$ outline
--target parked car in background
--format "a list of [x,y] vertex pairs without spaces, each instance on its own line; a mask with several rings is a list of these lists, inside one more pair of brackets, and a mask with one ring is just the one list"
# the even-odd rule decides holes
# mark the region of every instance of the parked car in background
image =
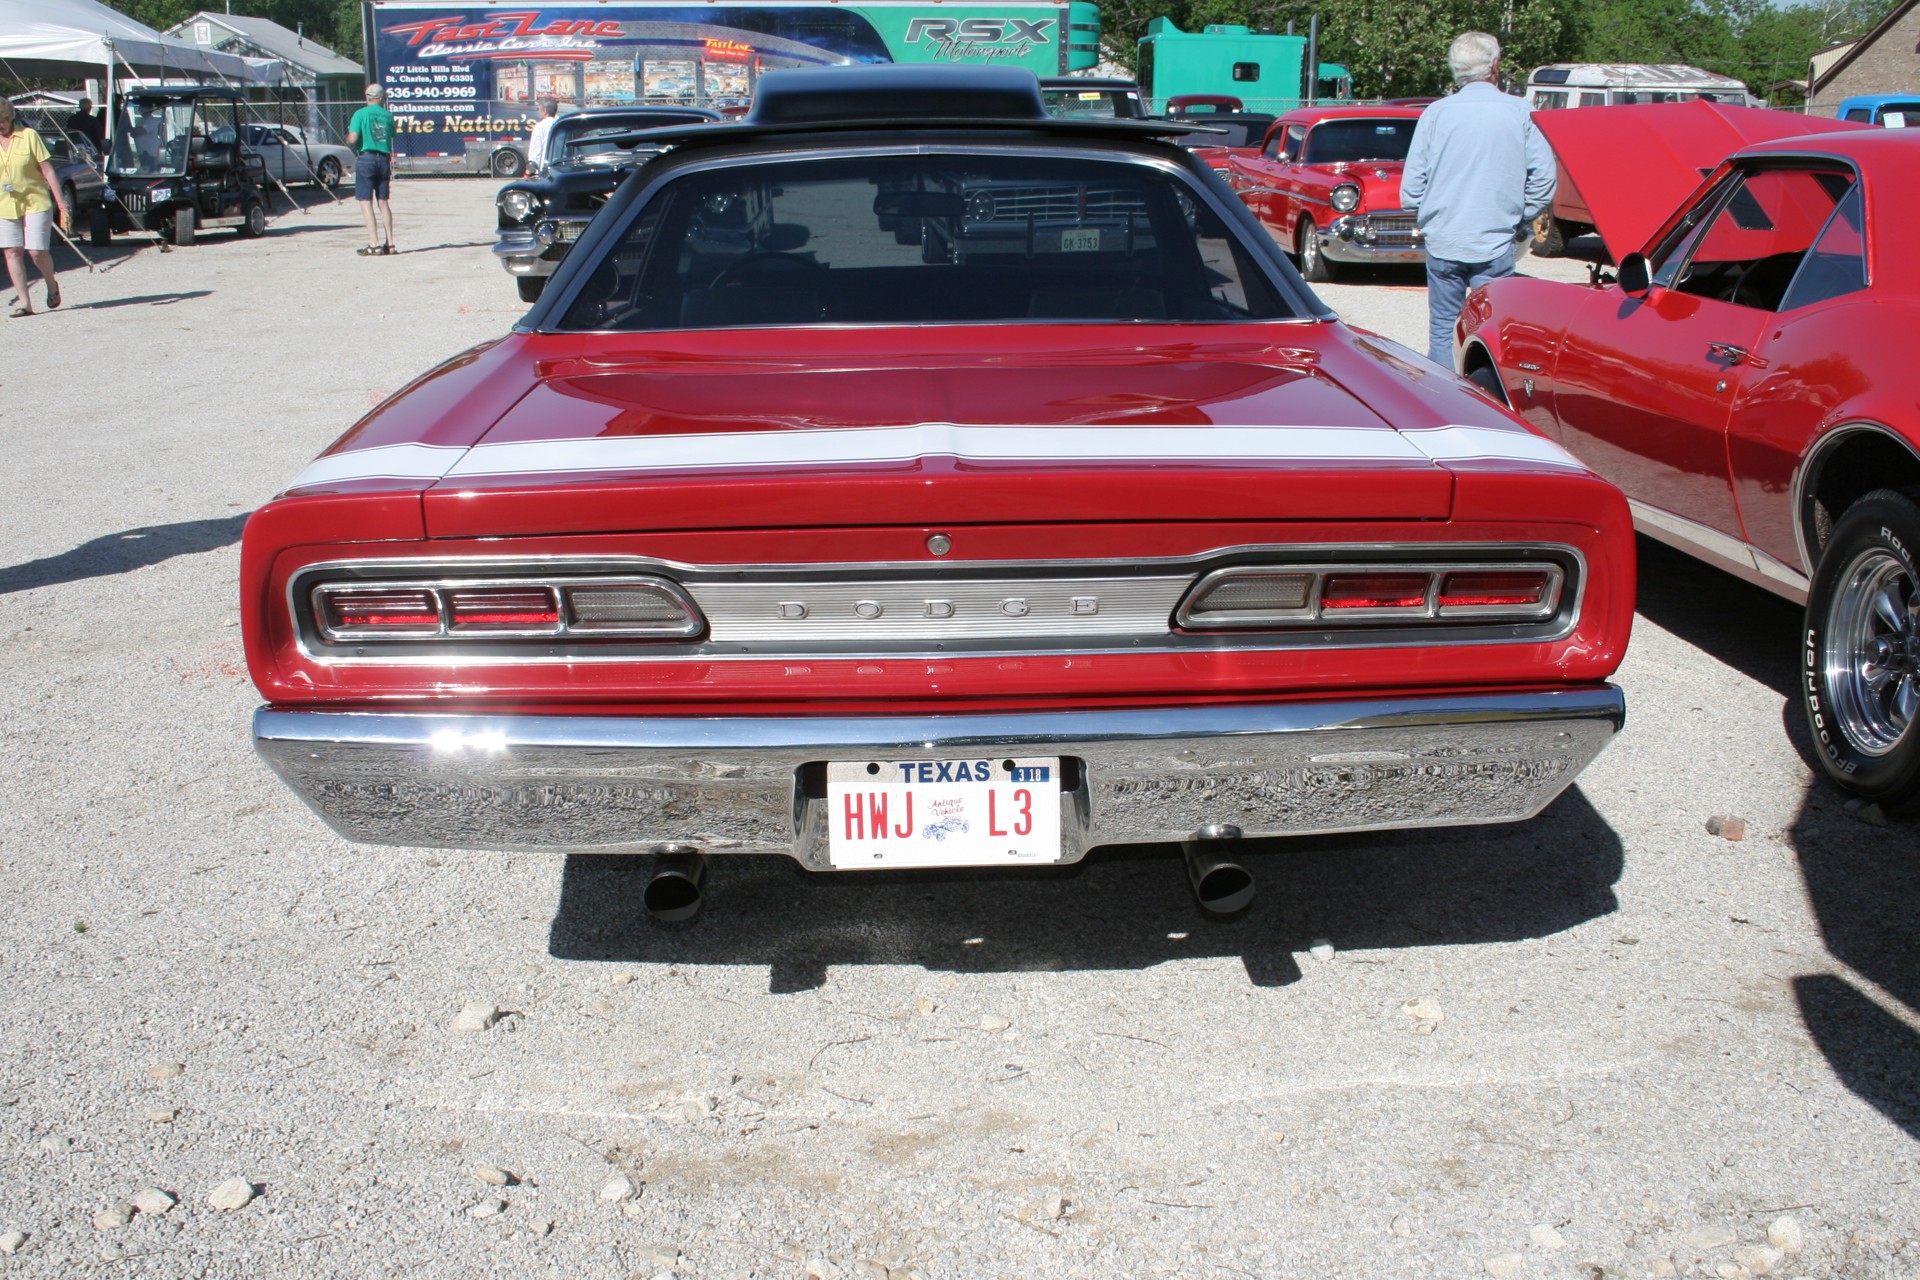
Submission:
[[1920,93],[1905,93],[1854,96],[1842,100],[1836,111],[1836,118],[1846,121],[1868,123],[1890,127],[1920,127]]
[[[1618,280],[1598,274],[1589,288],[1524,278],[1497,281],[1469,296],[1459,327],[1458,367],[1626,491],[1641,531],[1807,606],[1799,688],[1819,760],[1840,786],[1891,806],[1920,801],[1920,407],[1911,336],[1920,317],[1920,254],[1905,227],[1920,192],[1912,139],[1861,125],[1696,104],[1549,114],[1538,121],[1572,173],[1597,172],[1622,152],[1636,156],[1634,182],[1587,182],[1594,214],[1620,259]],[[1698,131],[1720,138],[1728,125],[1770,138],[1736,150],[1701,183],[1680,141]],[[1686,191],[1667,214],[1645,207],[1645,190]],[[1783,121],[1803,136],[1779,137]]]
[[[448,361],[375,409],[248,520],[242,556],[244,641],[262,706],[253,733],[265,760],[336,830],[354,840],[415,846],[659,854],[648,903],[664,916],[691,912],[704,854],[782,853],[815,870],[1065,865],[1112,841],[1181,840],[1200,901],[1227,910],[1252,892],[1230,850],[1237,837],[1524,820],[1560,795],[1621,724],[1623,697],[1607,680],[1623,657],[1635,601],[1631,525],[1619,492],[1471,388],[1392,344],[1347,328],[1308,290],[1252,216],[1155,121],[1052,119],[1033,75],[1013,67],[869,66],[766,72],[747,120],[653,132],[676,144],[617,190],[513,332]],[[1033,193],[1027,252],[933,261],[894,234],[902,218],[953,229],[977,188]],[[1134,211],[1133,233],[1114,233],[1093,192]]]
[[1196,115],[1207,115],[1245,112],[1244,101],[1236,96],[1220,94],[1180,94],[1167,99],[1164,115],[1169,118]]
[[1535,110],[1622,105],[1644,105],[1702,100],[1737,106],[1759,105],[1739,79],[1691,66],[1672,64],[1625,64],[1565,63],[1538,67],[1531,73],[1527,86],[1527,101]]
[[1193,127],[1193,131],[1175,136],[1174,141],[1187,149],[1226,179],[1230,172],[1230,158],[1234,151],[1258,148],[1276,119],[1272,115],[1258,112],[1224,111],[1220,112],[1196,112],[1190,115],[1168,117],[1182,120]]
[[51,112],[35,107],[18,111],[19,123],[35,130],[42,138],[73,217],[74,235],[92,224],[96,210],[104,204],[106,188],[105,163],[88,138],[76,133],[68,133],[61,124],[66,112]]
[[306,131],[298,126],[263,123],[241,125],[241,145],[260,156],[268,177],[286,185],[306,183],[316,185],[330,192],[337,189],[354,168],[355,154],[345,146],[310,139]]
[[626,175],[660,154],[661,146],[632,135],[651,128],[721,120],[719,111],[689,107],[602,107],[584,109],[557,118],[549,134],[546,155],[534,158],[535,173],[505,185],[496,196],[498,239],[493,252],[514,280],[521,300],[537,300],[550,276],[600,208]]
[[1400,181],[1421,107],[1320,106],[1303,108],[1281,116],[1268,130],[1258,151],[1229,152],[1227,174],[1229,183],[1281,245],[1294,252],[1302,273],[1311,282],[1335,280],[1342,264],[1420,263],[1424,259],[1414,211],[1401,206]]
[[262,159],[239,144],[239,121],[248,104],[236,90],[204,86],[138,88],[119,94],[108,167],[111,196],[91,220],[90,235],[95,244],[105,244],[117,233],[149,233],[170,244],[189,247],[205,229],[234,229],[242,238],[263,235],[267,226]]
[[1048,113],[1059,118],[1141,118],[1146,115],[1138,85],[1130,79],[1100,77],[1062,76],[1043,78],[1041,82]]

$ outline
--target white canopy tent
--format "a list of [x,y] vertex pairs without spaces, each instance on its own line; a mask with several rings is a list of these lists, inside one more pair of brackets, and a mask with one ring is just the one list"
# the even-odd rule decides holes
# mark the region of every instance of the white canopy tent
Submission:
[[186,41],[162,34],[94,0],[0,0],[0,75],[28,78],[197,78],[241,86],[279,83],[283,71],[276,61],[245,58],[204,49]]

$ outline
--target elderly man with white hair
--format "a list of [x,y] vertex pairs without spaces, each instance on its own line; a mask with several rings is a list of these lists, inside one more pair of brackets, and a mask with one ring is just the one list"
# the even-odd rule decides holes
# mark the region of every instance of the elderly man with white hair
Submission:
[[1556,181],[1555,160],[1523,100],[1505,94],[1496,85],[1501,49],[1493,35],[1469,31],[1455,38],[1448,50],[1449,65],[1458,88],[1454,94],[1428,107],[1418,121],[1405,166],[1401,189],[1403,204],[1416,210],[1425,250],[1429,299],[1429,357],[1437,363],[1451,368],[1453,330],[1468,291],[1485,282],[1514,273],[1517,242],[1533,219],[1550,207]]

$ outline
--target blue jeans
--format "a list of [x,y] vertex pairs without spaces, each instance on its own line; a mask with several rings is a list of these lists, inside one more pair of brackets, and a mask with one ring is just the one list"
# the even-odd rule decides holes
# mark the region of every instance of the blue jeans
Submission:
[[1468,292],[1483,283],[1514,274],[1516,251],[1510,246],[1503,254],[1488,262],[1466,263],[1428,256],[1426,260],[1426,272],[1429,297],[1429,358],[1444,368],[1452,369],[1452,345],[1454,328]]

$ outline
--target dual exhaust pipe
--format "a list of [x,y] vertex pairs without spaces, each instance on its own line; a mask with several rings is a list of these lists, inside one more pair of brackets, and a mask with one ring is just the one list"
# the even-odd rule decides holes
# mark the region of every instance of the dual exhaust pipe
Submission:
[[[1228,915],[1247,907],[1255,894],[1255,883],[1251,873],[1228,853],[1231,845],[1241,834],[1237,827],[1210,824],[1182,845],[1183,859],[1191,888],[1200,906],[1211,914]],[[667,847],[656,853],[653,869],[643,893],[643,905],[651,917],[663,923],[682,923],[692,920],[702,909],[706,857],[697,851],[683,847]]]

